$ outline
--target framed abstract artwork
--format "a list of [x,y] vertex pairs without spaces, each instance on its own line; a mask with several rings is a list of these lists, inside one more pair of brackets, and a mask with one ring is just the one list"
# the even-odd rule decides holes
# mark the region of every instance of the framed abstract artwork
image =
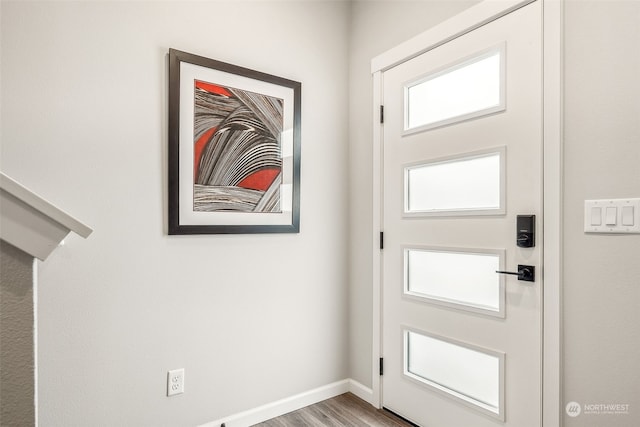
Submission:
[[169,234],[289,233],[299,233],[300,213],[300,149],[301,83],[234,65],[176,50],[169,50],[168,221]]

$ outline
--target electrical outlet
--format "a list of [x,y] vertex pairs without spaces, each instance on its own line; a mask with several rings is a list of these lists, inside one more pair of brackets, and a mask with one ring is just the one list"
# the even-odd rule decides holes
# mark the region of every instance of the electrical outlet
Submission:
[[178,394],[184,393],[184,368],[168,371],[167,382],[167,396],[170,396]]

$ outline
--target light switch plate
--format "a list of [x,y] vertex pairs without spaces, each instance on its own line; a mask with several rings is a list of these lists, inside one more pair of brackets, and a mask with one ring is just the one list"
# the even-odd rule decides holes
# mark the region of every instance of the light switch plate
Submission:
[[[589,233],[613,233],[618,234],[623,233],[640,234],[640,198],[630,198],[628,199],[611,199],[585,200],[584,205],[584,232]],[[614,212],[616,216],[612,216]]]

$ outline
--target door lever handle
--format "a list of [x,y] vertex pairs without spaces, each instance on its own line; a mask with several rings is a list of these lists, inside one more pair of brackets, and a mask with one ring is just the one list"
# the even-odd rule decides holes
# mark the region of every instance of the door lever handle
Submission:
[[496,273],[514,275],[518,276],[518,280],[522,281],[535,282],[535,266],[525,265],[518,265],[518,271],[516,272],[500,271],[496,271]]

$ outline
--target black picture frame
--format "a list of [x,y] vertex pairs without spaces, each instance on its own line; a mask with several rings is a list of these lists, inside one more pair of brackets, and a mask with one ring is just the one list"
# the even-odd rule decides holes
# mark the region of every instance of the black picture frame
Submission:
[[291,80],[170,48],[169,52],[168,159],[168,231],[169,235],[206,234],[299,233],[300,227],[301,82]]

